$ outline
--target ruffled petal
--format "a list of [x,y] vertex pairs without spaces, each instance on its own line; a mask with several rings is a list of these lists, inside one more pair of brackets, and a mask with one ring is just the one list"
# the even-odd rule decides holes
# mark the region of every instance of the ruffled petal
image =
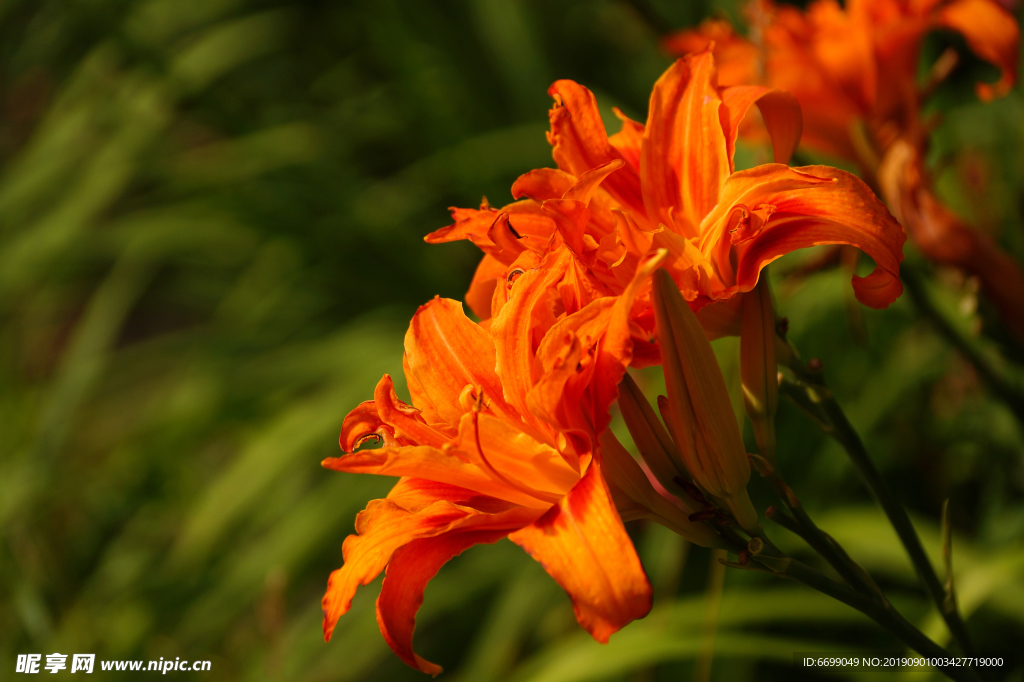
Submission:
[[525,423],[542,433],[550,433],[552,429],[530,412],[527,395],[537,381],[539,368],[535,362],[535,352],[540,340],[554,322],[554,316],[550,308],[551,298],[557,294],[556,286],[563,279],[572,259],[569,249],[557,249],[547,256],[538,268],[522,273],[512,286],[510,298],[493,320],[491,330],[495,343],[498,376],[500,377],[506,401],[521,414]]
[[[622,154],[610,143],[593,94],[586,88],[570,80],[558,80],[547,90],[556,101],[549,113],[551,128],[548,138],[553,147],[553,156],[560,169],[578,177],[590,169],[615,160],[624,160]],[[611,174],[603,187],[624,207],[642,212],[643,202],[641,198],[639,177],[634,166],[628,164]]]
[[[392,379],[389,375],[384,375],[375,389],[373,402],[381,421],[392,429],[398,442],[436,447],[442,447],[449,439],[449,435],[426,423],[418,408],[406,404],[399,400],[395,391]],[[346,434],[343,423],[342,440],[351,441],[352,437]]]
[[1007,94],[1016,81],[1020,36],[1020,29],[1014,16],[997,3],[990,0],[956,0],[939,9],[937,21],[940,25],[961,33],[974,53],[1000,69],[1000,77],[995,84],[978,83],[976,87],[980,98],[987,101]]
[[348,611],[357,588],[370,582],[383,570],[397,549],[417,539],[441,535],[458,529],[491,530],[514,530],[532,522],[540,512],[518,507],[497,513],[483,513],[475,509],[454,504],[446,500],[440,500],[414,513],[403,508],[390,499],[372,500],[356,519],[356,535],[348,536],[343,545],[344,565],[331,574],[322,603],[324,614],[323,626],[325,641],[329,641],[338,619]]
[[613,297],[605,297],[594,301],[577,312],[562,318],[545,335],[537,351],[537,362],[540,366],[538,383],[528,392],[527,403],[531,412],[550,424],[557,430],[573,437],[576,451],[581,454],[592,453],[595,446],[594,437],[597,433],[591,389],[592,380],[597,379],[595,373],[599,342],[606,331],[617,299]]
[[[454,429],[443,423],[428,424],[419,408],[407,405],[398,399],[390,375],[384,375],[375,388],[375,400],[363,402],[349,413],[344,420],[339,440],[339,444],[343,452],[352,452],[371,438],[383,446],[401,446],[422,444],[440,447],[454,434]],[[418,383],[410,383],[413,396],[425,400]],[[425,405],[428,414],[434,414],[432,405]]]
[[[554,229],[554,224],[544,212],[540,203],[528,198],[503,207],[501,211],[488,207],[478,209],[451,208],[455,223],[428,234],[424,239],[427,243],[434,244],[468,240],[506,266],[512,263],[524,248],[539,251],[545,247]],[[517,235],[515,248],[509,251],[492,239],[491,230],[500,212],[508,213],[508,223]]]
[[627,367],[633,362],[636,340],[633,335],[635,327],[631,320],[634,304],[643,290],[650,291],[650,275],[666,261],[668,253],[658,251],[645,260],[636,271],[633,279],[621,295],[617,297],[608,317],[607,329],[601,339],[594,365],[594,377],[591,388],[593,414],[591,418],[595,432],[600,435],[611,422],[610,407],[618,399],[619,385]]
[[874,258],[877,268],[866,278],[855,276],[852,282],[858,301],[873,308],[885,308],[902,293],[902,285],[899,279],[899,266],[903,258],[902,247],[906,238],[901,227],[865,184],[847,172],[824,166],[815,166],[793,169],[775,163],[732,174],[723,187],[722,203],[705,219],[703,251],[721,245],[716,264],[720,273],[728,273],[735,261],[735,273],[730,277],[723,276],[723,290],[716,297],[724,297],[740,291],[748,291],[755,285],[761,268],[780,256],[798,249],[823,244],[847,244],[855,246]]
[[422,658],[414,652],[412,642],[416,615],[423,602],[423,594],[427,584],[447,561],[476,544],[491,544],[507,536],[507,530],[493,531],[474,531],[449,533],[436,537],[414,540],[394,552],[388,565],[376,606],[378,626],[390,648],[408,665],[422,672],[436,676],[443,671],[441,667]]
[[529,198],[539,202],[563,197],[576,181],[575,176],[563,170],[547,168],[543,168],[530,171],[522,175],[513,183],[511,192],[514,199]]
[[573,602],[577,620],[598,642],[606,643],[611,635],[633,620],[645,616],[651,608],[652,590],[629,537],[616,510],[598,463],[594,462],[580,481],[563,500],[532,524],[509,535],[511,540],[525,549],[566,590]]

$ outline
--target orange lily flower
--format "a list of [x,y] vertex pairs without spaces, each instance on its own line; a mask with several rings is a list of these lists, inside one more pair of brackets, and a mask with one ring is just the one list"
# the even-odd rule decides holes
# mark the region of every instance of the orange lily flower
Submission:
[[[854,289],[861,303],[884,308],[902,293],[898,269],[902,258],[903,231],[866,185],[849,173],[824,166],[791,168],[778,162],[736,172],[732,156],[740,122],[751,105],[758,105],[773,140],[777,162],[788,159],[800,138],[800,110],[794,99],[784,92],[760,86],[718,87],[713,56],[708,50],[680,59],[654,84],[646,126],[617,113],[624,125],[618,134],[607,136],[593,93],[573,81],[559,80],[548,90],[555,99],[549,136],[558,170],[539,169],[519,177],[511,190],[518,201],[502,208],[453,209],[454,224],[426,236],[430,244],[468,238],[485,252],[465,300],[479,317],[485,321],[501,312],[515,279],[558,250],[567,251],[562,278],[551,278],[556,297],[550,314],[573,313],[598,297],[621,294],[646,254],[661,248],[670,254],[666,267],[711,337],[739,333],[738,294],[752,290],[764,265],[793,250],[820,244],[851,244],[872,255],[878,267],[867,278],[854,277]],[[633,366],[658,363],[649,281],[644,283],[631,314],[635,342]]]
[[[343,542],[344,565],[332,573],[323,602],[325,639],[329,639],[339,617],[348,611],[355,590],[388,569],[377,602],[378,624],[388,644],[403,661],[423,672],[438,674],[440,667],[414,654],[411,637],[425,586],[445,562],[475,544],[491,543],[506,537],[526,549],[571,596],[578,622],[601,642],[632,620],[646,615],[651,606],[651,589],[622,521],[648,517],[702,545],[717,544],[717,534],[706,525],[688,518],[697,508],[658,495],[633,459],[606,432],[610,407],[630,356],[628,314],[640,285],[663,259],[663,254],[647,260],[621,296],[599,298],[573,315],[563,316],[536,339],[534,321],[548,298],[548,276],[560,266],[530,271],[517,280],[513,296],[489,331],[466,317],[459,302],[437,298],[418,309],[406,336],[404,366],[413,405],[400,402],[387,375],[378,384],[373,400],[361,404],[346,417],[339,441],[345,456],[324,460],[323,466],[337,471],[402,476],[385,500],[373,500],[356,519],[356,533]],[[378,449],[355,451],[372,440],[384,446]]]
[[[666,38],[664,44],[670,52],[678,53],[704,48],[711,42],[728,84],[763,83],[793,93],[804,109],[804,145],[853,161],[872,173],[891,142],[900,136],[917,140],[924,136],[919,114],[923,95],[917,83],[917,65],[922,40],[927,32],[942,28],[960,32],[975,55],[1001,69],[997,83],[977,83],[977,93],[984,101],[1006,94],[1015,81],[1020,31],[1013,16],[995,0],[848,0],[843,8],[834,0],[815,0],[803,11],[762,0],[751,5],[750,14],[757,37],[756,43],[735,35],[724,21],[710,21],[695,30],[682,31]],[[953,66],[948,60],[939,62],[939,70]]]
[[929,134],[920,112],[928,91],[956,65],[956,53],[948,52],[933,65],[931,81],[922,88],[917,84],[917,66],[922,39],[928,31],[943,28],[959,32],[975,55],[999,68],[1001,74],[995,83],[977,83],[977,94],[986,101],[1006,94],[1016,81],[1020,31],[1014,16],[994,0],[850,0],[843,9],[833,0],[816,0],[805,12],[764,1],[751,3],[751,17],[758,44],[735,35],[724,21],[710,21],[693,31],[682,31],[666,39],[665,44],[670,51],[697,49],[711,44],[731,83],[765,83],[791,92],[800,102],[804,115],[803,143],[817,151],[842,157],[859,165],[863,176],[878,186],[922,252],[933,261],[962,268],[980,280],[982,290],[998,308],[1005,327],[1024,343],[1024,300],[1014,294],[1024,286],[1024,271],[987,235],[965,224],[935,197],[923,163]]

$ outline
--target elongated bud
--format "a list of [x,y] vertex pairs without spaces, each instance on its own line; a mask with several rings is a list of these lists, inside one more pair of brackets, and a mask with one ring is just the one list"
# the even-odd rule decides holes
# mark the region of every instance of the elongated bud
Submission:
[[618,402],[621,413],[632,438],[641,455],[655,477],[664,488],[686,501],[689,497],[677,480],[689,481],[690,475],[675,444],[654,412],[647,399],[631,376],[627,372],[621,382]]
[[669,421],[683,460],[695,481],[711,495],[724,501],[742,527],[749,530],[756,530],[758,518],[746,489],[750,474],[750,467],[722,374],[712,349],[696,316],[686,303],[668,272],[661,268],[654,275],[654,308],[667,390]]
[[744,403],[761,455],[774,463],[776,446],[775,419],[778,402],[778,372],[776,358],[776,322],[766,270],[762,272],[756,287],[743,296],[741,312],[741,371]]
[[639,465],[617,439],[609,428],[600,435],[602,470],[619,512],[624,520],[647,519],[663,525],[693,543],[707,547],[725,547],[724,540],[705,523],[690,520],[691,511],[678,507],[656,491]]

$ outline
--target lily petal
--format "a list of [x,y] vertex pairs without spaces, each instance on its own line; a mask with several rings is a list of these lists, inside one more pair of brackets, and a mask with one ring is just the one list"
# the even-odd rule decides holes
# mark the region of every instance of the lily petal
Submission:
[[466,316],[459,301],[436,298],[420,307],[412,319],[405,340],[408,375],[413,375],[422,392],[446,424],[456,425],[466,411],[460,403],[460,396],[467,385],[478,387],[482,392],[486,406],[497,414],[503,415],[515,422],[519,421],[518,413],[504,400],[502,386],[495,369],[495,348],[491,336]]
[[617,107],[613,107],[613,113],[623,123],[620,132],[609,137],[609,142],[622,156],[625,161],[638,171],[644,130],[644,125],[629,118]]
[[610,636],[628,623],[647,614],[652,605],[652,590],[628,535],[616,510],[599,465],[595,460],[577,485],[554,507],[532,524],[509,535],[509,539],[524,548],[566,590],[573,602],[577,620],[598,642],[606,643]]
[[723,90],[721,94],[722,98],[721,117],[726,136],[727,150],[731,170],[735,147],[735,142],[739,133],[740,125],[750,106],[756,104],[760,112],[772,142],[775,163],[787,164],[799,144],[803,123],[800,105],[794,96],[788,92],[760,86],[737,86]]
[[356,517],[356,535],[348,536],[343,545],[344,565],[331,574],[322,603],[324,614],[323,626],[325,641],[329,641],[338,619],[348,611],[357,588],[374,580],[383,570],[397,549],[417,539],[437,536],[461,528],[479,530],[514,530],[532,522],[536,513],[521,507],[515,507],[507,511],[492,514],[453,504],[446,500],[440,500],[415,513],[410,512],[389,499],[371,501],[365,510]]
[[[901,227],[868,187],[860,180],[847,172],[823,166],[812,166],[794,169],[776,164],[768,164],[733,174],[723,186],[721,204],[706,218],[702,229],[707,243],[728,244],[730,237],[723,233],[730,228],[729,216],[738,206],[750,211],[762,207],[770,214],[766,222],[752,234],[743,234],[737,229],[732,236],[734,255],[727,253],[723,256],[735,261],[735,291],[749,291],[756,283],[761,268],[782,255],[801,248],[824,244],[847,244],[855,246],[872,257],[878,267],[867,277],[853,277],[854,290],[860,302],[873,308],[884,308],[900,296],[903,287],[899,279],[899,266],[903,259],[902,248],[906,238]],[[722,270],[731,269],[731,264],[722,262],[720,253],[718,266]]]
[[[717,203],[721,185],[732,170],[720,114],[721,98],[716,86],[714,61],[710,50],[679,59],[658,79],[651,95],[640,166],[644,203],[649,220],[654,223],[663,223],[686,237],[696,237],[701,220]],[[676,226],[672,213],[683,223]]]
[[443,671],[441,667],[422,658],[414,652],[412,642],[416,615],[423,602],[423,594],[427,584],[447,561],[476,544],[491,544],[507,536],[507,531],[471,531],[449,533],[436,537],[414,540],[394,552],[387,566],[386,573],[376,605],[378,625],[388,645],[407,665],[428,674],[435,676]]
[[485,254],[478,265],[476,269],[468,291],[465,296],[465,300],[474,314],[482,320],[490,319],[491,303],[496,288],[500,280],[504,277],[506,266],[489,254]]
[[501,380],[505,399],[523,417],[523,421],[543,433],[550,433],[550,428],[530,412],[526,397],[537,381],[539,368],[535,362],[535,336],[538,343],[547,329],[538,327],[536,320],[558,283],[564,277],[573,255],[566,249],[558,249],[545,258],[540,267],[520,275],[513,285],[510,299],[495,317],[491,327],[491,332],[495,340],[497,373]]
[[442,449],[426,446],[408,446],[401,448],[383,448],[358,452],[323,460],[321,464],[325,468],[340,472],[417,478],[458,487],[501,500],[531,508],[546,509],[552,502],[509,485],[469,459],[467,455],[451,449]]
[[[624,160],[622,154],[610,143],[593,94],[590,90],[570,80],[557,80],[547,91],[555,100],[555,104],[549,113],[551,128],[548,138],[553,147],[553,158],[560,168],[578,177],[589,170],[614,160]],[[634,167],[627,164],[609,177],[604,186],[620,204],[633,210],[642,210],[643,202],[641,198],[639,177]]]
[[472,412],[463,416],[460,424],[458,441],[453,447],[481,470],[487,472],[494,478],[534,498],[527,506],[538,506],[538,499],[549,505],[566,493],[579,480],[579,470],[568,464],[554,448],[538,441],[526,433],[520,423],[514,425],[505,420],[483,413]]

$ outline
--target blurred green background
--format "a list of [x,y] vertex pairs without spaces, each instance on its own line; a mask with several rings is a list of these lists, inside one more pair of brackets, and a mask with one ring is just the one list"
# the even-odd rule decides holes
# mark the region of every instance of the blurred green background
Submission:
[[[741,16],[735,1],[493,0],[298,2],[279,0],[3,0],[0,17],[0,679],[12,678],[17,653],[96,653],[99,659],[212,659],[211,680],[423,680],[394,657],[377,631],[373,608],[379,581],[362,589],[328,645],[322,642],[319,601],[357,511],[394,481],[327,472],[318,461],[336,453],[340,423],[386,371],[400,377],[402,333],[414,309],[436,294],[461,299],[479,255],[468,243],[427,247],[421,236],[448,223],[447,205],[504,204],[517,174],[552,163],[545,137],[548,84],[570,77],[593,89],[610,121],[613,104],[643,121],[651,85],[670,61],[658,48],[658,35],[714,15]],[[941,500],[952,497],[960,602],[985,649],[1012,652],[1024,643],[1024,437],[1021,425],[906,296],[885,312],[854,304],[847,269],[808,267],[823,254],[812,249],[772,267],[780,308],[806,357],[817,357],[885,475],[908,505],[929,547],[936,552]],[[708,585],[721,579],[706,550],[692,548],[659,527],[630,526],[656,592],[656,610],[600,647],[576,626],[568,598],[520,549],[508,542],[473,549],[448,565],[427,589],[416,648],[462,682],[706,679]],[[807,590],[764,575],[725,573],[710,680],[798,679],[790,666],[793,651],[900,651],[899,645],[857,613]],[[1024,253],[1024,102],[1020,90],[988,106],[976,102],[966,76],[944,88],[933,161],[945,199],[1020,258]],[[779,414],[781,466],[821,526],[839,538],[914,621],[945,638],[892,534],[840,450],[789,404]],[[940,311],[997,366],[1014,378],[1022,350],[1008,342],[969,279],[922,262],[907,248]],[[727,376],[736,377],[736,343],[717,344]],[[763,149],[742,147],[741,165],[768,159]],[[761,509],[773,502],[765,485],[752,482]],[[799,553],[793,536],[771,527],[772,537]],[[1008,679],[1024,679],[1021,662]]]

